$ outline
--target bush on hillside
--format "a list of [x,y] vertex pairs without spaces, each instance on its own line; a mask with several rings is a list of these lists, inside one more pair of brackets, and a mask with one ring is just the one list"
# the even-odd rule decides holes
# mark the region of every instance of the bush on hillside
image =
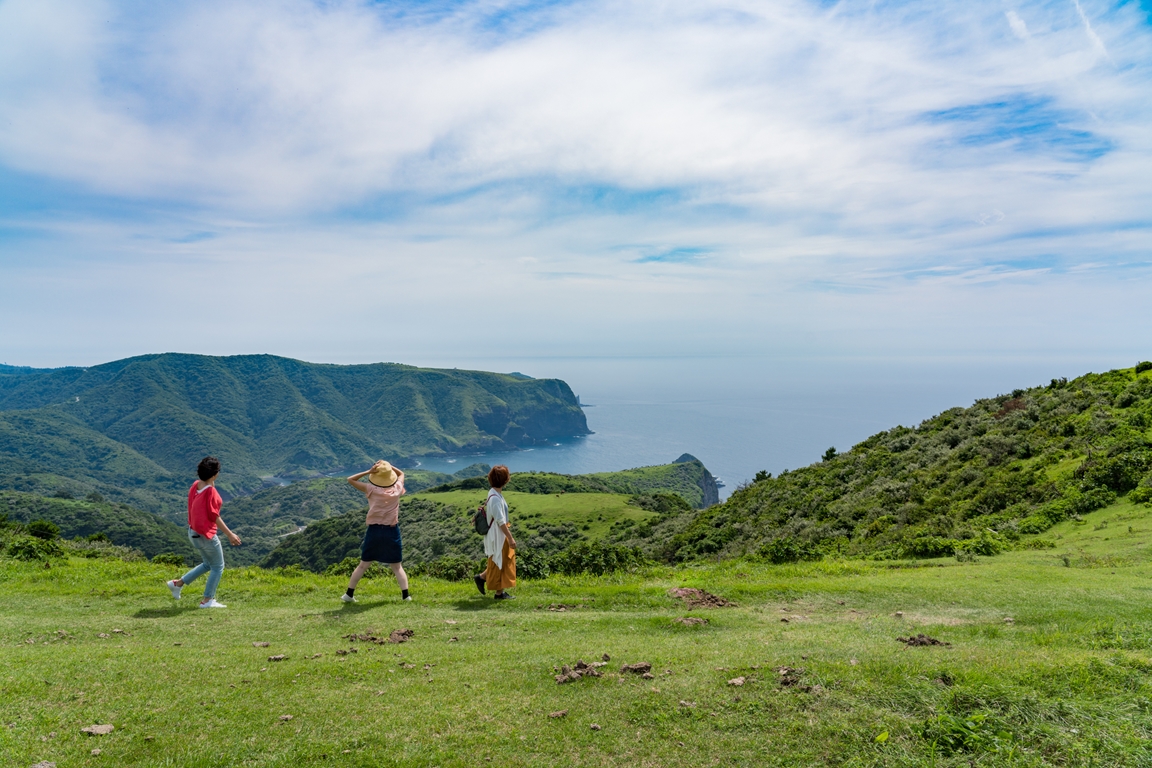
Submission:
[[809,542],[804,542],[788,537],[780,537],[772,540],[761,546],[757,551],[757,556],[771,563],[780,564],[819,560],[823,558],[823,552],[815,545]]
[[1146,504],[1152,502],[1152,486],[1143,485],[1128,493],[1128,499],[1134,503],[1144,503]]
[[582,574],[599,575],[646,566],[652,563],[643,554],[639,548],[607,544],[598,541],[578,543],[553,556],[549,562],[552,572],[565,575],[578,575]]
[[533,549],[525,549],[516,551],[517,577],[529,580],[537,580],[547,578],[552,572],[551,561],[548,556]]
[[[360,561],[359,557],[350,556],[345,558],[339,562],[328,566],[323,572],[324,576],[337,576],[350,577],[355,568],[359,565]],[[363,578],[376,578],[384,576],[392,576],[391,571],[377,563],[373,563],[364,574]]]
[[633,506],[662,515],[684,512],[691,510],[691,505],[681,496],[675,493],[653,492],[654,493],[636,494],[628,499],[627,504]]
[[1003,536],[993,531],[985,529],[978,537],[957,542],[954,549],[957,554],[963,553],[971,555],[994,556],[1008,549],[1008,543]]
[[448,555],[432,561],[417,564],[409,570],[413,575],[426,576],[456,582],[472,578],[476,574],[484,570],[484,564],[468,557],[457,555]]
[[84,539],[89,542],[98,542],[111,543],[111,539],[107,535],[102,532],[98,532],[89,535]]
[[18,560],[30,561],[37,560],[46,560],[51,557],[58,557],[63,555],[63,549],[57,540],[44,539],[25,535],[19,535],[14,537],[8,542],[5,552],[8,556]]
[[1138,363],[1135,367],[1135,372],[1139,374],[1152,369],[1152,361],[1145,361]]
[[908,556],[916,558],[928,558],[949,557],[953,555],[959,542],[954,539],[936,536],[922,536],[915,539],[906,546],[905,552]]
[[160,553],[151,558],[151,563],[182,567],[186,564],[183,556],[175,553]]
[[59,537],[61,531],[60,527],[50,521],[42,520],[33,520],[26,525],[26,530],[28,534],[42,540],[53,540]]

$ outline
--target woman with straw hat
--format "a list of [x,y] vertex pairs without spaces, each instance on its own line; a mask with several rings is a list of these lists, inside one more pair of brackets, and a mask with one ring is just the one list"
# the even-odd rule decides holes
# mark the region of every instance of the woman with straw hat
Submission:
[[[347,477],[348,482],[368,497],[369,506],[366,518],[367,531],[362,543],[361,561],[353,572],[346,592],[340,599],[347,603],[356,602],[354,592],[359,581],[373,562],[382,562],[392,570],[402,591],[402,600],[410,601],[408,578],[402,566],[402,543],[398,520],[400,497],[405,493],[403,473],[386,461],[381,460],[376,462],[370,470]],[[368,483],[360,482],[367,475]]]

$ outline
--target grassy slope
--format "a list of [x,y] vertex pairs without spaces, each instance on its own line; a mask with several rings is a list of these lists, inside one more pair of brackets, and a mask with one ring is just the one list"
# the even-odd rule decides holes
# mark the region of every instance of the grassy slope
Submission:
[[[518,472],[513,474],[508,487],[509,491],[548,495],[563,493],[590,493],[637,494],[657,492],[678,494],[694,508],[702,508],[715,501],[717,493],[712,477],[701,461],[689,456],[689,460],[612,472],[572,475],[543,472]],[[487,483],[479,477],[463,480],[457,480],[432,489],[436,492],[459,490],[487,489]]]
[[[1146,609],[1152,522],[1148,508],[1120,504],[1052,529],[1060,549],[1016,552],[970,564],[941,560],[913,568],[847,561],[772,567],[743,562],[674,568],[612,579],[555,579],[521,585],[517,602],[497,605],[462,586],[415,578],[416,603],[402,604],[389,581],[365,582],[353,607],[335,602],[344,580],[249,570],[226,572],[220,595],[231,607],[211,614],[171,601],[161,583],[170,573],[149,564],[79,561],[51,568],[0,560],[0,721],[0,757],[8,764],[187,766],[469,766],[491,758],[494,765],[940,765],[1146,765],[1152,758],[1152,622]],[[992,729],[1010,731],[1013,754],[982,749],[948,757],[934,752],[917,727],[935,713],[969,715],[988,712]],[[707,627],[683,628],[670,620],[687,612],[665,593],[673,586],[700,586],[740,602],[737,608],[690,612],[710,619]],[[552,679],[554,665],[612,655],[607,676],[558,687]],[[414,628],[408,644],[381,647],[341,639],[347,633]],[[813,693],[780,687],[776,667],[803,667]],[[953,644],[951,648],[905,648],[893,638],[921,631]],[[652,662],[657,679],[618,675],[619,662]],[[79,729],[97,721],[116,725],[113,735],[87,738]],[[564,614],[541,609],[560,601],[578,607]],[[739,689],[725,683],[738,675],[747,679]],[[334,653],[351,645],[360,652],[343,657]],[[1064,552],[1081,555],[1063,566]]]
[[913,428],[899,427],[875,435],[835,458],[741,487],[725,503],[696,514],[682,515],[662,521],[647,540],[630,541],[671,560],[737,556],[781,537],[835,551],[893,557],[914,553],[917,538],[932,537],[954,540],[970,540],[989,528],[1011,541],[1020,533],[1034,533],[1071,516],[1095,509],[1141,484],[1152,485],[1152,370],[1139,374],[1128,368],[980,400],[968,409],[953,408]]
[[[652,517],[651,513],[627,503],[629,496],[622,494],[532,494],[509,491],[504,495],[509,504],[512,524],[532,527],[536,524],[569,524],[579,529],[589,539],[602,538],[614,522],[620,519],[642,521]],[[421,497],[456,506],[460,510],[473,510],[486,499],[486,491],[455,491],[447,493],[426,494]]]

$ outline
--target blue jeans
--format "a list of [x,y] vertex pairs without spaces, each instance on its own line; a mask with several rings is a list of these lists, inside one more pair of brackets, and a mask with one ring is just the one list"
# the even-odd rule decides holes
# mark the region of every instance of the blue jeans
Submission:
[[219,535],[209,539],[189,528],[188,533],[191,543],[200,555],[203,561],[185,574],[181,579],[185,585],[193,581],[206,572],[209,573],[204,592],[204,599],[214,598],[224,567],[224,557]]

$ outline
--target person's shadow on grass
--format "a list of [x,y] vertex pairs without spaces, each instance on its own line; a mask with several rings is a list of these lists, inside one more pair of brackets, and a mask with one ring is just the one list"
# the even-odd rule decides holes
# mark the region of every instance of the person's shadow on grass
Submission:
[[195,605],[182,606],[180,605],[171,605],[164,608],[146,608],[138,610],[133,616],[133,618],[141,619],[162,618],[168,618],[178,616],[188,611],[197,609]]
[[359,615],[368,611],[377,609],[389,603],[386,599],[370,603],[363,602],[351,603],[344,603],[340,607],[327,611],[305,614],[301,614],[301,617],[308,617],[315,616],[330,619]]
[[472,612],[490,610],[497,608],[497,601],[491,598],[485,598],[474,596],[468,598],[460,599],[453,602],[457,611],[467,611]]

